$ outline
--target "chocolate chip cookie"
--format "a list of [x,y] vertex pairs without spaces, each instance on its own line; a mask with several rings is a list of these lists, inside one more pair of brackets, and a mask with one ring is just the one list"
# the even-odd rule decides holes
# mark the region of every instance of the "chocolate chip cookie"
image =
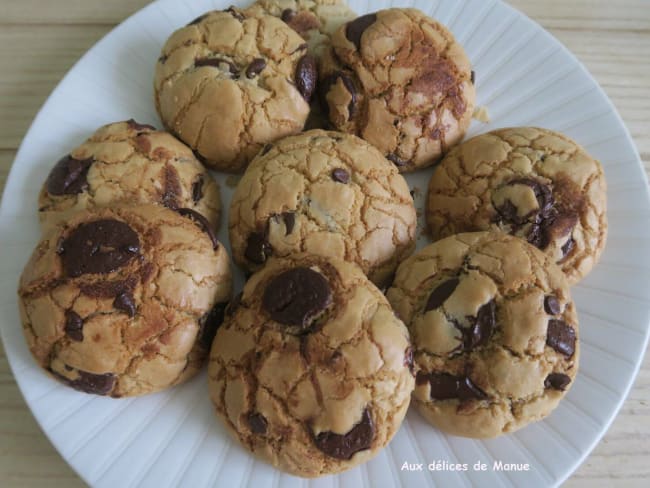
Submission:
[[414,404],[421,414],[436,427],[451,434],[478,438],[491,437],[516,430],[547,415],[554,409],[570,387],[577,372],[579,355],[578,320],[566,278],[551,258],[523,240],[500,232],[479,232],[454,235],[431,244],[401,264],[387,296],[396,313],[408,326],[413,343],[415,367],[417,371]]
[[450,147],[461,140],[471,121],[475,99],[475,91],[470,63],[463,49],[445,27],[416,9],[399,9],[395,8],[365,15],[351,21],[339,28],[332,37],[332,48],[326,51],[321,63],[319,92],[330,121],[336,129],[358,135],[374,145],[403,172],[411,171],[431,165]]
[[258,270],[270,255],[283,256],[299,251],[340,258],[357,263],[373,282],[382,287],[394,271],[398,263],[412,252],[415,244],[416,214],[412,198],[405,180],[391,163],[385,159],[377,149],[357,137],[342,133],[314,130],[287,138],[264,148],[251,164],[240,181],[231,201],[229,221],[230,240],[235,261],[248,270]]
[[80,211],[51,230],[38,245],[23,272],[18,290],[22,323],[29,348],[39,365],[65,384],[84,392],[117,397],[146,394],[183,382],[194,375],[203,364],[231,293],[231,272],[227,252],[217,240],[206,219],[192,209],[180,209],[176,212],[157,205],[142,205],[137,207],[98,208],[91,211]]
[[305,477],[314,477],[343,471],[370,459],[391,440],[405,416],[414,384],[412,372],[412,353],[406,328],[394,314],[382,293],[364,276],[356,265],[335,259],[297,253],[289,258],[274,258],[248,281],[241,296],[227,307],[223,324],[218,330],[211,352],[208,370],[210,394],[218,415],[243,446],[283,471]]
[[461,232],[495,229],[521,237],[545,252],[562,268],[572,285],[588,274],[598,260],[605,245],[607,230],[606,207],[606,181],[601,165],[574,141],[563,135],[546,129],[526,127],[497,130],[472,138],[450,151],[433,173],[429,184],[426,217],[433,238],[438,239]]
[[138,204],[158,203],[172,209],[189,208],[203,215],[214,228],[218,229],[220,212],[220,197],[218,185],[194,156],[191,150],[170,134],[131,120],[102,126],[88,140],[58,161],[51,171],[39,195],[39,216],[44,230],[68,219],[70,215],[77,211],[99,207],[110,207],[121,203]]
[[309,113],[309,102],[316,87],[317,77],[317,63],[307,52],[307,44],[296,32],[279,19],[269,15],[247,12],[231,7],[225,11],[210,11],[174,33],[168,40],[157,63],[154,86],[156,107],[165,126],[193,149],[208,167],[229,172],[238,172],[244,169],[248,162],[264,145],[281,137],[301,131]]
[[324,49],[328,48],[330,37],[342,24],[356,17],[356,13],[351,10],[345,0],[258,0],[246,10],[255,13],[261,12],[278,17],[298,33],[308,44],[308,51],[318,58]]

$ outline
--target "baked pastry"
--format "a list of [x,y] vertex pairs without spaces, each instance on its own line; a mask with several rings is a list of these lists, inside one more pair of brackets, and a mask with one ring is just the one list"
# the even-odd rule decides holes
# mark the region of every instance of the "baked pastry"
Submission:
[[230,240],[235,261],[248,271],[259,269],[270,255],[283,256],[299,251],[341,258],[357,263],[373,282],[382,287],[394,271],[398,263],[412,252],[415,245],[416,213],[407,183],[394,166],[384,158],[378,150],[355,136],[334,132],[312,130],[277,142],[264,148],[251,164],[237,186],[231,202],[229,221]]
[[307,52],[307,44],[296,32],[279,19],[269,15],[246,12],[231,7],[225,11],[211,11],[173,33],[164,46],[156,67],[154,88],[156,107],[165,127],[190,146],[208,167],[229,172],[238,172],[244,169],[249,160],[267,143],[287,135],[301,132],[309,112],[309,102],[315,89],[317,78],[317,63]]
[[433,173],[429,185],[425,217],[434,240],[457,233],[493,229],[509,233],[525,239],[548,254],[553,262],[558,263],[567,276],[570,284],[574,284],[587,274],[598,260],[605,246],[607,230],[606,207],[606,181],[601,165],[574,141],[563,135],[550,130],[530,127],[518,127],[497,130],[472,138],[450,151]]
[[90,211],[80,211],[54,228],[37,246],[20,279],[19,296],[21,319],[29,348],[39,365],[63,383],[83,392],[119,397],[151,393],[182,382],[193,376],[203,364],[231,293],[231,274],[227,252],[218,241],[204,217],[190,209],[181,209],[177,212],[157,205],[142,205],[137,207],[100,208]]
[[396,313],[407,325],[411,334],[417,373],[413,405],[433,426],[451,434],[477,438],[492,437],[518,429],[549,414],[557,405],[573,382],[577,371],[579,356],[578,321],[566,278],[550,257],[523,240],[498,232],[479,232],[454,235],[431,244],[402,263],[387,296]]
[[346,0],[258,0],[245,11],[258,13],[262,12],[279,18],[292,28],[304,39],[308,42],[308,51],[318,58],[323,50],[328,48],[331,35],[344,23],[353,19],[358,15],[349,8]]
[[210,394],[218,415],[231,433],[244,447],[281,470],[303,477],[314,477],[343,471],[370,459],[389,442],[398,429],[406,413],[414,383],[411,367],[412,353],[406,328],[393,313],[385,297],[363,274],[356,265],[336,259],[299,254],[286,258],[274,258],[248,281],[240,298],[228,307],[223,325],[219,328],[211,351],[208,372]]
[[168,133],[160,131],[149,125],[139,124],[132,119],[125,122],[112,123],[99,128],[87,141],[59,160],[50,173],[39,195],[39,216],[44,230],[68,219],[72,213],[82,210],[128,203],[133,205],[157,203],[173,209],[189,208],[203,215],[214,228],[218,229],[220,212],[220,197],[218,185],[194,156],[190,149]]
[[321,99],[330,121],[336,129],[360,136],[375,146],[404,173],[431,165],[450,147],[462,139],[471,121],[475,99],[475,91],[470,63],[463,49],[445,27],[418,10],[393,8],[362,16],[342,26],[332,37],[332,48],[325,53],[320,66],[320,90]]

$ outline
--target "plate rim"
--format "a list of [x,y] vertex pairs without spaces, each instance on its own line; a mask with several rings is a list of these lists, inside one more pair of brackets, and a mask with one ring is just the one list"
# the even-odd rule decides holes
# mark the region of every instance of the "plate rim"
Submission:
[[[135,17],[145,15],[146,11],[162,4],[173,3],[174,0],[154,0],[125,18],[102,36],[74,62],[50,92],[32,120],[21,141],[9,171],[0,203],[0,243],[6,243],[7,230],[12,226],[11,217],[6,210],[6,201],[10,198],[8,190],[15,185],[14,181],[17,177],[16,164],[22,157],[26,144],[36,125],[44,115],[53,100],[64,84],[87,58],[91,56],[112,36],[119,30],[128,28],[127,23]],[[499,4],[530,24],[553,43],[560,47],[562,53],[570,59],[592,83],[600,96],[606,103],[609,110],[622,130],[626,143],[633,151],[638,168],[642,174],[643,190],[636,190],[642,192],[645,200],[645,208],[650,209],[650,189],[648,176],[639,153],[638,148],[628,128],[616,107],[603,88],[578,57],[565,46],[561,41],[538,22],[504,0],[493,0],[493,4]],[[632,373],[627,379],[623,391],[614,408],[608,413],[607,418],[600,426],[600,430],[589,445],[566,472],[555,480],[554,486],[560,486],[580,467],[606,434],[619,413],[637,379],[650,342],[650,319],[645,325],[642,351],[636,359]],[[10,370],[24,400],[42,432],[56,450],[61,459],[87,484],[92,484],[79,469],[63,455],[60,448],[34,411],[25,394],[24,380],[19,381],[15,371],[17,361],[13,351],[7,349],[8,340],[4,322],[0,320],[0,334]],[[645,310],[650,311],[650,301],[644,301]],[[12,302],[2,307],[14,306]]]

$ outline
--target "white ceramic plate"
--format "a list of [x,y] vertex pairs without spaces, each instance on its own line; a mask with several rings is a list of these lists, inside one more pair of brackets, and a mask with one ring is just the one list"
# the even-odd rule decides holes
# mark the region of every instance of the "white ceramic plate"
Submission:
[[[66,76],[40,111],[20,148],[7,183],[0,216],[1,256],[0,266],[1,328],[5,349],[17,381],[37,421],[64,458],[90,485],[106,487],[227,486],[375,487],[384,486],[546,486],[559,484],[579,465],[606,431],[628,392],[639,367],[647,343],[650,318],[650,212],[646,178],[632,140],[612,104],[581,64],[558,42],[535,23],[498,0],[351,1],[352,8],[361,13],[391,6],[415,6],[449,26],[472,60],[477,78],[478,104],[489,106],[491,124],[473,123],[470,135],[504,126],[535,125],[562,131],[574,138],[603,163],[609,185],[609,243],[600,263],[590,276],[573,290],[581,321],[581,362],[579,374],[566,399],[549,418],[511,435],[488,441],[477,441],[439,434],[412,411],[391,444],[369,463],[340,475],[309,481],[285,475],[249,455],[229,438],[213,416],[206,389],[205,373],[186,385],[143,398],[115,400],[76,392],[50,379],[35,365],[25,344],[19,320],[15,292],[19,274],[39,236],[36,212],[37,192],[55,161],[85,139],[101,124],[132,118],[161,127],[152,103],[152,79],[155,61],[166,38],[174,30],[209,9],[228,7],[230,0],[158,0],[124,22],[89,51]],[[409,184],[425,192],[430,170],[408,176]],[[494,471],[494,462],[529,464],[529,471]],[[400,470],[404,463],[424,463],[424,472]],[[220,177],[226,209],[232,192]],[[444,470],[455,463],[467,463],[467,471]],[[427,464],[439,461],[441,470],[429,471]],[[475,470],[476,462],[486,463],[486,471]],[[225,223],[218,237],[227,243]]]

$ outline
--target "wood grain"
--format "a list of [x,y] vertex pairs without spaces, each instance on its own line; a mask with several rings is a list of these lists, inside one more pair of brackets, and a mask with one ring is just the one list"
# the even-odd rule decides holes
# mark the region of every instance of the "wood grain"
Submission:
[[[82,54],[115,25],[149,2],[145,0],[0,0],[0,132],[0,192],[3,188],[18,146],[38,110],[54,87]],[[646,0],[545,0],[511,0],[511,4],[544,26],[571,50],[595,77],[615,104],[636,142],[646,169],[650,173],[650,64],[647,60],[650,52],[650,3]],[[39,428],[21,396],[0,346],[0,487],[74,487],[85,485],[62,459]],[[647,354],[635,384],[608,433],[565,485],[573,487],[646,486],[650,473],[650,358]]]

